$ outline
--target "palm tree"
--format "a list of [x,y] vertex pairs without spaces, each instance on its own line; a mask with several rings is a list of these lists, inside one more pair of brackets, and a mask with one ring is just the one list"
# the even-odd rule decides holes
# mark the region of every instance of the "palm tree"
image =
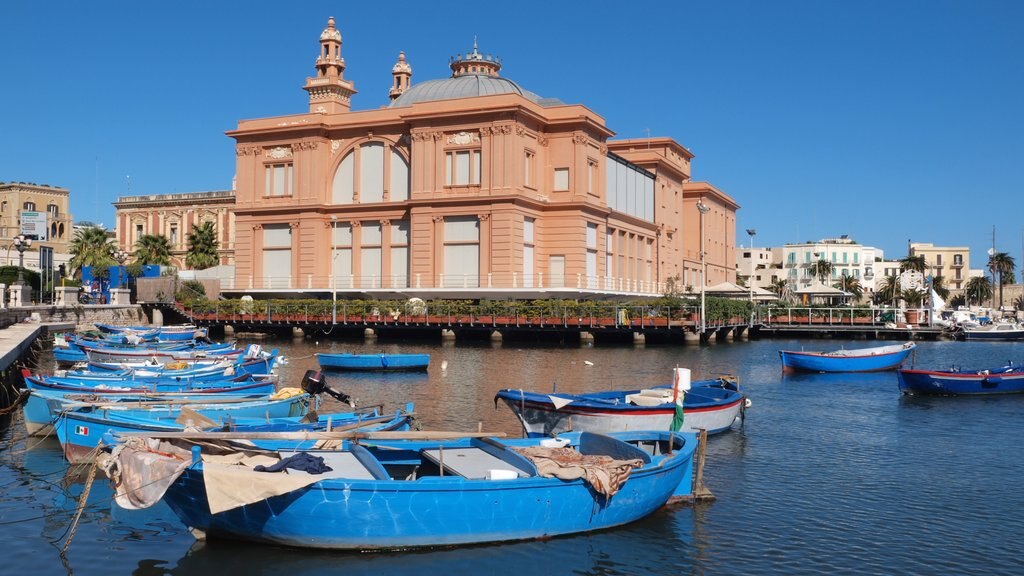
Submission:
[[71,257],[69,261],[70,272],[73,278],[81,278],[82,266],[111,266],[115,264],[113,257],[115,246],[110,240],[105,230],[98,226],[90,226],[77,230],[69,246]]
[[863,288],[858,279],[844,273],[840,278],[838,282],[833,286],[853,295],[853,301],[858,303],[863,295]]
[[900,260],[900,271],[905,271],[910,270],[919,272],[923,274],[926,272],[928,265],[923,255],[909,255]]
[[188,267],[199,270],[216,266],[219,262],[219,256],[217,248],[217,232],[213,222],[207,221],[200,226],[192,225],[192,231],[188,236],[189,247],[187,253],[185,262]]
[[773,281],[769,284],[768,289],[772,292],[777,296],[781,298],[786,289],[788,285],[788,281],[780,278]]
[[891,303],[895,300],[899,293],[899,277],[895,273],[886,277],[880,282],[877,290],[875,296],[876,303],[880,304]]
[[975,304],[981,304],[992,297],[993,292],[991,283],[986,276],[976,276],[969,279],[965,287],[965,296],[968,303]]
[[813,276],[816,276],[820,283],[824,284],[831,274],[833,269],[832,263],[823,258],[814,262],[810,265]]
[[1003,303],[1003,285],[1009,283],[1013,283],[1014,278],[1015,264],[1013,257],[1003,251],[990,256],[988,263],[988,268],[992,273],[994,279],[998,274],[998,279],[997,284],[999,288],[999,306],[1002,307]]
[[169,241],[165,236],[153,234],[147,234],[139,237],[136,243],[136,249],[134,255],[136,262],[143,265],[157,265],[170,266],[171,262],[170,258],[171,246]]
[[944,276],[939,275],[932,278],[932,288],[940,298],[944,300],[948,300],[950,292],[948,288],[946,288],[945,284],[945,280]]

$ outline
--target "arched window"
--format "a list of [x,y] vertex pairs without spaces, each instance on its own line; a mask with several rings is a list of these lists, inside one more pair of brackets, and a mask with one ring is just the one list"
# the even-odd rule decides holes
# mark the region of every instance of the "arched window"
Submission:
[[[338,166],[332,184],[332,203],[337,204],[395,202],[409,200],[409,166],[405,159],[396,149],[381,142],[367,142],[344,156]],[[359,178],[357,183],[355,176],[357,164],[359,169]]]
[[47,213],[53,218],[57,218],[59,215],[59,207],[54,204],[49,204],[47,207]]
[[28,201],[23,204],[23,210],[25,211],[29,211],[31,212],[36,210],[36,206],[34,202],[30,201]]

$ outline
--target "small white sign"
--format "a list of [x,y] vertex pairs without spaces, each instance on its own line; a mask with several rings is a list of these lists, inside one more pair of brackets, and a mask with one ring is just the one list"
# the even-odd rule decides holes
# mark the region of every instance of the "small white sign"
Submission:
[[47,216],[45,212],[22,211],[20,215],[21,223],[20,233],[34,240],[43,241],[47,240]]

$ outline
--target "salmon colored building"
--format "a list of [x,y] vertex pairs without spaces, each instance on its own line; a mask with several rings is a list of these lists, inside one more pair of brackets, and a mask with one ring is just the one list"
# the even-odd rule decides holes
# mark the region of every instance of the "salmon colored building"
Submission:
[[709,284],[735,278],[735,201],[707,183],[690,183],[692,153],[669,137],[615,141],[604,119],[586,106],[538,96],[501,75],[501,61],[477,50],[450,58],[451,77],[414,83],[411,62],[401,52],[392,70],[393,83],[363,97],[386,105],[358,111],[351,109],[357,89],[346,77],[341,34],[332,17],[320,36],[314,76],[307,79],[308,111],[290,116],[245,120],[227,134],[236,140],[235,257],[235,292],[290,291],[393,295],[465,296],[614,294],[655,295],[686,285],[699,289],[700,251],[698,198],[712,207],[704,219]]
[[174,266],[185,270],[185,262],[189,246],[188,237],[193,231],[193,226],[201,226],[207,222],[212,223],[217,233],[218,251],[221,265],[232,265],[234,261],[234,244],[233,239],[235,194],[232,189],[200,192],[127,196],[119,197],[116,203],[115,232],[118,247],[132,253],[136,248],[139,238],[145,235],[161,235],[167,238],[171,247],[171,259]]

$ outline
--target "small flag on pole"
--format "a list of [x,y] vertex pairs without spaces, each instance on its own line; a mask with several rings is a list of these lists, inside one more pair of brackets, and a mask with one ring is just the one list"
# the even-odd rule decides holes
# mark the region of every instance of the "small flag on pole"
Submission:
[[673,432],[678,431],[682,428],[684,421],[684,402],[685,392],[690,389],[691,379],[691,369],[675,367],[674,371],[673,388],[673,398],[675,406],[674,414],[670,429]]

